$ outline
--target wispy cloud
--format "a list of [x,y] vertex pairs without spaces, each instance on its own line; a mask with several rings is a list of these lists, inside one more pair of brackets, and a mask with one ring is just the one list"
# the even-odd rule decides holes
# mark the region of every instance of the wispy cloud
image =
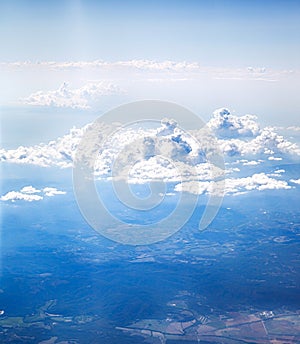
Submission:
[[289,130],[297,132],[300,132],[300,126],[290,126],[285,129]]
[[116,62],[98,60],[90,61],[45,61],[35,62],[29,61],[7,62],[0,62],[0,68],[8,70],[40,70],[63,71],[90,70],[95,73],[102,72],[116,73],[120,75],[123,73],[137,72],[140,78],[145,73],[147,78],[148,73],[175,75],[182,79],[196,79],[204,76],[208,76],[212,79],[237,80],[248,80],[274,82],[292,75],[299,75],[299,71],[295,70],[276,70],[263,67],[231,68],[213,67],[205,66],[196,61],[191,62],[166,60],[159,61],[151,60],[135,60],[114,61]]
[[144,60],[137,60],[119,61],[113,62],[98,60],[92,61],[70,61],[58,62],[50,61],[34,62],[28,61],[10,62],[6,63],[4,62],[0,63],[0,66],[4,67],[15,68],[35,68],[60,69],[64,70],[69,69],[81,69],[85,68],[102,69],[110,68],[119,69],[135,69],[139,70],[160,71],[193,71],[201,69],[200,63],[196,62],[190,62],[182,61],[178,62],[169,60],[164,61]]

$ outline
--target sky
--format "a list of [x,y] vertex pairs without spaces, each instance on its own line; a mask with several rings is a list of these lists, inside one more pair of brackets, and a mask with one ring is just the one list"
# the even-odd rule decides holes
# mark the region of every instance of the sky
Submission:
[[[300,1],[224,1],[83,1],[73,0],[33,1],[0,1],[0,99],[1,133],[0,161],[7,165],[33,167],[31,180],[19,188],[9,187],[0,198],[2,202],[42,201],[48,197],[61,197],[67,191],[52,183],[41,186],[36,184],[35,166],[47,170],[64,169],[70,170],[79,157],[84,166],[94,166],[94,177],[107,181],[116,167],[119,180],[131,184],[146,184],[153,180],[174,184],[168,198],[183,190],[192,195],[237,197],[249,192],[267,192],[273,190],[293,191],[300,186],[299,172],[294,173],[293,166],[298,163],[300,154],[300,104],[299,100],[300,76]],[[169,109],[176,103],[188,109],[183,116],[176,118],[176,110],[159,114],[167,117],[154,128],[142,128],[145,113],[150,117],[149,111],[158,108],[150,102],[134,110],[115,110],[118,116],[110,123],[107,111],[124,104],[146,99],[172,102],[162,108]],[[116,129],[116,122],[129,123],[131,115],[141,128]],[[93,128],[87,125],[101,115],[109,121]],[[222,156],[225,170],[208,159],[220,162],[213,153],[216,149]],[[211,134],[201,129],[199,117],[207,124]],[[93,145],[93,138],[106,138],[110,137],[107,141]],[[171,160],[183,175],[176,176]],[[94,160],[94,152],[99,153],[98,160]],[[227,184],[223,183],[224,172]]]
[[[26,143],[38,143],[65,134],[72,125],[81,126],[109,109],[124,103],[144,99],[159,99],[178,103],[190,109],[208,122],[216,108],[227,107],[236,114],[256,114],[262,124],[288,126],[299,125],[300,103],[298,93],[300,82],[300,2],[291,0],[281,1],[235,1],[231,0],[207,1],[70,1],[0,0],[0,96],[2,131],[2,142],[8,146],[17,146],[22,139]],[[27,128],[20,135],[20,127]],[[54,123],[59,118],[60,126]]]
[[[61,249],[63,266],[67,266],[65,258],[69,255],[81,264],[91,264],[93,271],[102,264],[100,246],[106,245],[104,263],[111,261],[115,267],[117,246],[98,240],[94,233],[88,232],[87,224],[105,237],[122,244],[147,245],[166,239],[190,221],[183,233],[172,241],[167,250],[156,246],[130,251],[126,245],[118,251],[131,262],[151,262],[156,249],[163,260],[168,252],[175,265],[189,263],[189,256],[196,255],[192,263],[200,264],[202,260],[213,273],[216,259],[226,253],[233,263],[229,270],[215,269],[218,282],[214,290],[221,290],[222,276],[233,285],[226,272],[237,268],[237,254],[248,245],[252,254],[254,241],[245,234],[257,229],[258,237],[257,246],[262,253],[264,243],[269,244],[271,257],[262,254],[270,272],[274,273],[274,261],[297,278],[294,267],[287,266],[275,244],[296,247],[299,224],[298,205],[300,192],[300,0],[172,0],[107,1],[97,0],[0,0],[0,225],[0,248],[0,277],[4,276],[8,284],[0,290],[6,300],[11,300],[12,308],[1,305],[0,316],[5,310],[4,327],[10,316],[21,316],[16,300],[21,297],[21,303],[29,298],[19,292],[21,286],[46,302],[40,309],[47,310],[51,291],[63,290],[55,279],[60,266],[54,266],[53,274],[41,266],[37,254],[53,255],[56,260]],[[37,262],[37,279],[50,282],[29,289],[35,270],[26,276],[18,253]],[[133,309],[108,299],[112,312],[107,307],[91,308],[98,320],[108,310],[108,319],[118,309],[141,310],[134,294]],[[193,321],[172,323],[167,315],[168,328],[181,334],[184,324],[206,323],[202,316]],[[282,287],[294,291],[297,281],[285,274]],[[273,301],[272,296],[285,295],[292,303],[294,292],[276,290],[265,299]],[[241,268],[238,272],[251,277],[255,284],[262,282],[269,289],[270,284],[256,275],[256,268],[252,277]],[[81,242],[95,244],[95,260],[90,250],[86,255]],[[207,238],[195,232],[196,226],[202,231],[211,224]],[[188,294],[181,290],[176,297],[197,295],[198,286]],[[205,295],[200,295],[204,310],[210,308],[209,317],[213,316],[212,308],[205,305]],[[58,302],[59,313],[65,308],[73,304]],[[159,302],[149,310],[161,315]],[[10,320],[22,327],[34,315],[22,321]],[[113,279],[111,289],[119,293],[120,287]],[[267,295],[261,287],[257,294],[261,300]],[[73,318],[80,324],[91,317]],[[52,332],[51,338],[39,342],[57,342]],[[7,264],[12,256],[17,266]],[[212,222],[221,208],[221,217]],[[189,249],[187,256],[182,249],[183,245]],[[242,289],[238,304],[245,295]],[[163,302],[162,309],[172,304]],[[214,240],[220,236],[222,245]],[[25,286],[20,282],[23,273]],[[238,234],[236,248],[233,241]],[[204,243],[203,251],[198,242]]]
[[241,67],[250,65],[277,68],[299,68],[300,61],[299,42],[300,16],[300,2],[288,0],[284,1],[168,1],[78,1],[17,1],[1,1],[1,57],[4,61],[27,60],[83,60],[102,59],[111,61],[132,59],[185,60],[200,61],[203,65]]

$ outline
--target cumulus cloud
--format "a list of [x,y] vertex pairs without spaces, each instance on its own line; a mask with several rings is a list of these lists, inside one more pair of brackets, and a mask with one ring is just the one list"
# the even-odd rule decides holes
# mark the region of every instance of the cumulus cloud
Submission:
[[[278,134],[270,127],[260,129],[259,124],[255,122],[255,116],[248,115],[239,117],[230,114],[229,110],[222,109],[216,111],[208,126],[212,132],[208,133],[204,129],[191,131],[191,135],[181,130],[175,121],[168,119],[162,120],[161,126],[154,130],[129,128],[117,132],[114,137],[101,148],[101,159],[99,169],[109,170],[109,163],[113,160],[120,149],[125,146],[129,146],[130,142],[141,140],[140,144],[144,147],[144,158],[148,159],[154,155],[166,155],[193,166],[206,161],[206,154],[213,141],[210,142],[210,136],[214,136],[225,157],[233,157],[245,166],[256,166],[265,160],[274,161],[279,161],[287,157],[299,157],[300,153],[299,147]],[[54,141],[44,144],[28,147],[21,146],[16,149],[8,150],[0,149],[0,161],[5,161],[24,164],[33,164],[43,166],[71,167],[78,144],[89,125],[79,129],[73,127],[69,133]],[[99,133],[108,130],[99,124]]]
[[283,159],[281,157],[277,157],[272,156],[268,157],[268,160],[275,161],[280,161]]
[[64,82],[57,90],[45,92],[46,91],[39,91],[32,94],[28,97],[22,100],[26,105],[43,106],[66,107],[77,109],[86,109],[90,108],[90,103],[98,99],[103,96],[106,96],[120,93],[121,91],[119,87],[111,83],[106,83],[102,82],[96,83],[89,83],[77,89],[71,89],[68,83]]
[[255,157],[260,159],[265,158],[269,160],[280,161],[283,155],[298,156],[300,155],[300,149],[296,144],[286,140],[283,136],[278,134],[273,127],[260,128],[257,117],[253,115],[238,116],[231,114],[229,110],[225,108],[222,108],[215,111],[212,118],[208,123],[208,126],[219,139],[219,143],[224,153],[229,156]]
[[23,187],[20,191],[21,193],[30,194],[34,194],[42,192],[40,191],[42,190],[37,189],[32,186],[27,186]]
[[299,184],[300,186],[300,179],[292,179],[289,181],[295,184]]
[[175,191],[184,191],[195,194],[213,194],[238,195],[243,194],[250,191],[257,190],[259,191],[277,189],[291,189],[291,186],[285,181],[272,178],[268,175],[264,173],[258,173],[251,176],[240,178],[229,178],[225,179],[225,188],[223,182],[215,181],[217,182],[209,181],[196,183],[194,182],[186,182],[180,183],[175,186]]
[[39,195],[33,194],[24,193],[15,191],[11,191],[5,194],[6,195],[1,196],[0,200],[3,201],[10,201],[14,202],[18,200],[22,200],[30,202],[34,201],[38,201],[43,199],[43,197]]
[[213,130],[219,137],[224,137],[228,138],[237,137],[250,137],[257,136],[260,130],[259,125],[257,121],[257,117],[253,115],[247,115],[239,117],[231,114],[229,110],[225,108],[221,108],[213,112],[213,117],[208,123],[209,128]]
[[254,166],[258,165],[263,161],[261,160],[250,160],[252,161],[245,160],[241,160],[241,161],[244,167],[245,166]]
[[57,195],[62,195],[67,193],[64,191],[59,190],[53,187],[47,187],[40,190],[32,186],[25,186],[19,191],[10,191],[0,197],[1,202],[2,201],[9,201],[14,202],[19,200],[28,201],[26,202],[38,201],[42,200],[45,197],[51,197]]
[[45,196],[50,197],[52,197],[56,195],[62,195],[67,193],[65,191],[57,190],[56,188],[52,187],[45,187],[47,188],[43,188],[43,190],[42,190]]
[[72,128],[69,133],[58,139],[57,140],[48,142],[48,144],[42,144],[26,147],[20,145],[17,149],[5,150],[0,148],[0,158],[2,162],[4,161],[21,164],[27,164],[43,166],[43,167],[56,166],[63,168],[72,167],[73,160],[76,150],[78,144],[81,139],[86,127],[80,129]]
[[143,183],[153,181],[176,182],[193,180],[204,181],[220,178],[224,175],[224,171],[220,168],[208,162],[198,164],[194,166],[178,161],[175,163],[159,156],[153,157],[148,160],[139,161],[134,165],[130,171],[128,178],[128,183]]
[[299,147],[295,144],[288,141],[283,136],[276,133],[272,127],[267,127],[262,129],[259,134],[255,139],[250,142],[255,153],[263,153],[271,155],[276,154],[293,154],[300,155],[300,151]]
[[[259,174],[264,171],[264,165],[283,160],[295,158],[299,159],[300,151],[297,145],[288,141],[271,127],[261,128],[257,122],[256,116],[248,115],[239,117],[231,114],[228,109],[223,108],[214,112],[213,116],[207,128],[195,129],[188,132],[181,129],[176,121],[165,118],[155,127],[128,126],[122,127],[120,123],[108,124],[97,122],[97,131],[92,131],[90,124],[80,129],[72,128],[69,133],[54,141],[44,144],[28,147],[21,146],[12,150],[0,150],[0,161],[24,164],[32,164],[46,167],[53,166],[64,168],[72,168],[76,153],[87,164],[91,155],[97,152],[98,158],[93,166],[96,178],[101,179],[106,179],[111,177],[124,179],[131,183],[144,183],[153,180],[177,183],[183,182],[185,190],[190,188],[193,193],[195,180],[200,184],[200,193],[214,192],[220,188],[222,183],[212,184],[212,181],[216,180],[224,175],[222,168],[216,166],[209,162],[213,149],[219,150],[223,153],[226,164],[227,181],[225,190],[227,194],[236,194],[252,190],[261,190],[281,188],[287,189],[291,188],[286,181],[280,180],[282,171],[278,170],[271,174]],[[40,190],[31,187],[27,187],[20,190],[23,195],[52,196],[61,192],[48,188]],[[95,139],[110,132],[114,133],[102,144],[93,144]],[[89,138],[78,152],[78,146],[85,132]],[[253,175],[245,178],[245,170],[250,167]],[[241,173],[243,178],[238,178]]]

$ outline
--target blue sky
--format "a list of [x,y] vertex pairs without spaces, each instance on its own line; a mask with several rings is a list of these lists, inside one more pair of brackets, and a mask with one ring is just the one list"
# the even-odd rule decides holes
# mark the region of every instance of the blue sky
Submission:
[[[299,99],[300,79],[300,1],[288,1],[77,1],[0,1],[0,97],[2,133],[1,137],[0,160],[7,163],[39,166],[45,168],[71,168],[76,155],[78,145],[84,134],[84,126],[115,107],[138,100],[152,99],[172,102],[184,106],[203,119],[217,139],[213,146],[218,147],[228,161],[229,184],[225,188],[226,195],[238,196],[251,191],[280,190],[293,190],[300,185],[299,176],[285,173],[285,169],[279,169],[277,164],[293,164],[299,161],[300,105]],[[194,117],[185,116],[174,124],[171,111],[160,115],[169,118],[151,132],[133,129],[123,135],[119,134],[103,148],[96,170],[98,176],[105,179],[112,168],[119,143],[124,145],[129,158],[136,157],[131,181],[138,183],[160,180],[175,183],[174,192],[186,191],[191,194],[214,195],[214,180],[209,175],[210,169],[201,159],[206,153],[205,149],[192,140],[190,136],[181,132],[180,126],[187,123],[195,129],[192,134],[199,138],[203,135]],[[13,202],[18,200],[41,201],[50,194],[62,195],[60,191],[34,185],[33,181],[0,197],[0,201]],[[180,187],[180,178],[174,179],[175,172],[165,161],[148,158],[153,152],[179,160],[185,179]],[[117,112],[122,123],[131,122],[132,112]],[[126,155],[121,177],[128,176]],[[136,112],[139,124],[145,114],[143,109]],[[223,190],[224,186],[218,180],[216,190]],[[145,156],[140,157],[139,152],[145,152]],[[134,142],[142,142],[141,148]],[[219,177],[218,171],[211,176]],[[200,188],[194,179],[201,182]],[[144,137],[151,137],[149,143]],[[194,169],[196,163],[200,170]]]
[[[68,334],[77,342],[76,323],[84,342],[95,336],[109,340],[112,335],[108,326],[121,326],[126,316],[147,325],[160,341],[167,332],[176,336],[195,333],[199,342],[205,323],[213,326],[220,317],[222,304],[244,306],[251,299],[249,319],[273,318],[271,303],[282,305],[286,316],[290,304],[294,310],[300,278],[295,272],[299,262],[299,238],[300,146],[300,1],[252,0],[161,1],[0,0],[0,157],[2,180],[0,184],[0,221],[4,230],[0,235],[0,275],[6,283],[0,288],[1,325],[12,323],[0,336],[26,335],[41,343],[67,342]],[[183,232],[159,246],[131,249],[103,239],[101,235],[122,244],[150,244],[166,238],[182,228]],[[138,274],[149,271],[156,277],[159,265],[167,267],[166,286],[159,288],[161,281],[150,276],[141,280]],[[118,259],[135,265],[124,273],[125,289],[117,269]],[[55,324],[66,315],[65,322],[71,324],[70,331],[55,331]],[[82,307],[69,291],[73,290],[88,307]],[[184,311],[182,304],[192,305],[192,297],[197,308]],[[173,299],[152,293],[156,290],[171,294]],[[244,277],[245,283],[235,284],[233,277]],[[87,295],[82,293],[81,281],[87,284]],[[217,299],[220,291],[222,302],[210,304],[210,300]],[[191,279],[184,279],[178,266],[182,268]],[[232,299],[223,285],[237,294]],[[228,326],[229,305],[223,318]],[[83,309],[71,319],[69,315],[78,308]],[[89,332],[90,337],[84,337],[85,321]],[[159,314],[159,322],[147,318]],[[145,262],[150,269],[136,268]],[[244,310],[236,319],[247,318]],[[208,225],[207,235],[200,233]],[[273,309],[278,321],[279,310]],[[74,306],[65,295],[74,299]],[[266,268],[258,271],[257,264]],[[205,282],[197,284],[198,277]],[[45,326],[37,328],[45,320]]]
[[[99,114],[113,107],[127,102],[144,99],[157,99],[175,102],[187,107],[208,121],[215,109],[226,106],[239,115],[247,113],[257,114],[261,123],[272,125],[300,125],[299,120],[300,105],[298,93],[300,86],[300,1],[232,1],[87,1],[74,0],[32,1],[0,0],[0,38],[1,46],[0,69],[0,101],[4,141],[17,144],[25,138],[18,128],[22,127],[31,128],[33,122],[38,129],[26,131],[28,142],[36,142],[64,134],[72,125],[80,126],[90,121],[92,112]],[[61,118],[59,127],[54,123],[57,118]],[[93,64],[96,60],[103,61],[103,65]],[[97,100],[92,88],[97,88]],[[64,91],[69,99],[62,99]],[[80,66],[67,63],[80,62]],[[170,69],[167,61],[173,61]],[[16,122],[21,123],[14,130]],[[83,94],[89,94],[85,100]]]
[[294,1],[146,1],[60,1],[1,1],[1,19],[0,23],[1,59],[6,61],[25,60],[63,60],[102,59],[106,60],[135,59],[145,58],[149,59],[196,60],[206,65],[231,66],[244,66],[253,65],[277,68],[299,68],[300,58],[299,40],[300,22],[300,1]]

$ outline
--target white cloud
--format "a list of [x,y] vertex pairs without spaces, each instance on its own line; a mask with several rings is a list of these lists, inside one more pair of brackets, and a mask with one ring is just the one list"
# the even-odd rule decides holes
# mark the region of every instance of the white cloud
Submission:
[[183,162],[177,161],[175,165],[171,162],[158,156],[159,157],[153,157],[148,160],[143,160],[136,163],[130,171],[128,181],[130,183],[143,183],[153,181],[176,182],[194,180],[204,181],[211,180],[221,177],[225,173],[222,169],[217,167],[210,163],[201,163],[194,166]]
[[258,173],[248,177],[238,178],[229,178],[225,179],[225,187],[223,182],[216,181],[216,182],[209,181],[196,183],[194,182],[184,182],[175,186],[175,191],[184,191],[192,193],[201,195],[206,193],[211,194],[221,194],[224,192],[225,195],[238,195],[243,194],[250,191],[257,190],[259,191],[277,189],[291,189],[291,186],[285,181],[272,178],[264,173]]
[[51,187],[47,187],[42,190],[37,189],[32,186],[25,186],[19,191],[10,191],[8,192],[4,195],[0,197],[1,202],[2,201],[9,201],[14,202],[20,200],[31,202],[34,201],[38,201],[42,200],[45,196],[47,197],[51,197],[57,195],[62,195],[67,193],[64,191],[57,190],[56,188]]
[[272,156],[268,157],[268,160],[276,161],[280,161],[283,159],[281,157],[277,157]]
[[300,131],[300,127],[298,126],[290,126],[286,128],[287,130],[296,131],[296,132]]
[[52,197],[56,195],[62,195],[67,193],[64,191],[57,190],[56,188],[52,187],[45,187],[47,188],[43,188],[44,195],[50,197]]
[[[174,120],[165,119],[155,128],[132,127],[120,128],[118,123],[112,124],[97,123],[98,127],[98,132],[105,136],[106,132],[116,132],[101,146],[94,147],[91,143],[95,137],[93,136],[80,153],[83,159],[87,159],[95,150],[100,153],[95,163],[95,174],[98,179],[105,179],[111,176],[110,172],[112,168],[118,173],[118,177],[127,180],[131,183],[143,183],[153,180],[162,180],[166,182],[184,182],[184,188],[193,190],[195,181],[200,182],[200,192],[208,192],[213,189],[211,182],[217,178],[222,177],[223,171],[209,163],[207,158],[213,145],[217,141],[228,162],[226,166],[227,181],[225,190],[227,194],[235,194],[252,190],[262,190],[275,188],[291,188],[285,181],[280,180],[282,171],[278,170],[274,173],[266,175],[257,173],[263,171],[264,163],[270,163],[295,157],[299,159],[300,151],[297,145],[286,140],[283,136],[279,135],[270,127],[260,129],[255,116],[248,115],[240,117],[230,114],[229,110],[223,108],[215,112],[213,117],[209,124],[214,135],[208,134],[207,129],[195,129],[190,132],[184,132]],[[78,145],[84,132],[97,135],[90,130],[90,124],[80,129],[72,128],[70,132],[62,137],[48,143],[29,147],[22,146],[12,150],[0,150],[0,160],[8,162],[67,168],[72,167]],[[21,194],[38,195],[52,196],[61,192],[46,188],[41,191],[31,187],[21,189]],[[250,166],[257,172],[250,177],[238,178],[239,174],[246,169],[242,167]],[[119,162],[113,166],[117,157]],[[236,178],[229,178],[232,173]],[[220,182],[216,190],[222,186]]]
[[266,127],[261,129],[257,121],[257,117],[253,115],[237,116],[231,114],[229,110],[225,108],[222,108],[215,111],[212,119],[208,122],[208,126],[215,134],[219,139],[219,143],[224,153],[229,156],[256,157],[257,159],[267,158],[268,160],[281,161],[284,155],[289,155],[300,156],[300,149],[296,144],[286,140],[283,136],[276,133],[275,128],[271,127]]
[[252,73],[266,73],[266,68],[264,67],[258,68],[252,67],[248,67],[247,70]]
[[228,138],[237,137],[252,137],[257,135],[260,130],[259,125],[257,121],[257,117],[253,115],[247,115],[239,117],[231,114],[229,110],[225,108],[221,108],[213,112],[213,117],[208,123],[209,128],[215,132],[219,137],[224,137]]
[[[117,73],[119,76],[123,73],[130,73],[134,72],[140,75],[147,74],[163,74],[168,75],[172,74],[181,75],[180,79],[190,79],[201,78],[205,75],[212,79],[218,80],[235,80],[238,82],[242,80],[265,82],[276,82],[280,80],[288,78],[292,75],[298,76],[299,71],[287,70],[271,70],[264,67],[232,68],[208,67],[203,65],[196,61],[186,62],[188,61],[177,61],[165,60],[161,61],[151,60],[136,60],[115,61],[114,62],[98,60],[90,61],[41,61],[37,62],[27,61],[12,62],[6,63],[4,62],[0,63],[0,67],[7,70],[54,71],[71,72],[83,70],[101,74],[103,72]],[[152,76],[153,80],[158,78]]]
[[14,202],[18,200],[22,200],[30,202],[34,201],[38,201],[43,199],[43,197],[39,195],[24,193],[15,191],[11,191],[5,194],[6,195],[1,196],[0,200],[3,201],[10,201]]
[[299,184],[300,186],[300,179],[291,179],[290,182],[297,184]]
[[42,144],[26,147],[20,145],[17,149],[5,150],[0,148],[0,160],[21,164],[28,164],[37,165],[45,167],[50,166],[57,166],[63,168],[71,167],[76,150],[78,144],[86,127],[80,129],[72,128],[69,133],[60,138],[55,141],[51,141],[46,144]]
[[86,109],[90,108],[90,103],[98,99],[103,96],[117,94],[121,92],[120,88],[115,85],[111,83],[106,83],[102,82],[96,83],[89,83],[77,89],[70,89],[68,83],[64,82],[59,88],[58,90],[45,92],[43,91],[39,91],[32,94],[28,97],[22,100],[26,105],[43,106],[66,107],[81,109]]
[[[222,109],[224,115],[220,115],[220,110],[216,112],[209,124],[217,138],[219,146],[226,156],[245,157],[239,161],[245,165],[257,165],[267,159],[271,161],[278,161],[290,156],[300,156],[300,150],[297,145],[286,140],[283,136],[279,135],[270,127],[259,129],[259,125],[254,122],[254,116],[245,116],[239,117],[227,114],[230,111]],[[191,136],[181,132],[176,123],[171,120],[164,120],[159,128],[155,130],[143,129],[127,129],[127,131],[119,131],[103,149],[101,157],[102,170],[109,169],[109,164],[121,148],[138,139],[143,140],[148,137],[146,141],[141,143],[145,149],[145,155],[157,154],[170,155],[173,159],[176,155],[180,160],[193,166],[205,161],[205,149],[207,144],[211,145],[210,138],[203,130],[193,130],[191,133],[202,146],[198,148]],[[20,146],[16,149],[8,150],[0,149],[0,161],[5,161],[24,164],[33,164],[43,166],[71,167],[78,144],[89,125],[80,129],[72,128],[70,132],[62,137],[48,143],[29,147]],[[99,128],[99,132],[106,130],[104,126]],[[223,132],[219,138],[219,130]],[[245,159],[247,157],[252,158],[251,160]],[[233,134],[236,138],[230,138]],[[151,147],[153,152],[148,151]]]
[[143,80],[147,82],[166,82],[197,80],[202,82],[208,82],[218,80],[232,81],[238,84],[244,81],[264,83],[279,82],[283,80],[298,79],[299,75],[299,71],[283,70],[273,70],[262,67],[234,68],[212,67],[207,67],[196,61],[148,60],[136,60],[114,61],[116,62],[99,60],[89,61],[40,61],[36,62],[28,61],[8,62],[10,63],[0,62],[0,68],[5,71],[12,72],[19,71],[24,71],[31,73],[51,73],[51,79],[54,71],[56,75],[61,74],[67,75],[76,74],[81,78],[84,70],[85,75],[94,78],[102,78],[105,74],[109,79],[122,80],[126,80],[130,79]]
[[163,61],[145,60],[133,60],[110,62],[98,60],[92,61],[80,61],[58,62],[45,61],[41,62],[26,62],[0,63],[3,67],[20,68],[39,68],[60,69],[64,70],[71,69],[84,69],[88,68],[107,69],[132,69],[154,71],[185,71],[183,70],[192,71],[199,70],[201,67],[198,62],[189,62],[183,61],[179,62],[168,60]]
[[269,127],[265,127],[267,128],[262,129],[260,133],[251,143],[252,146],[252,143],[257,151],[262,151],[267,154],[295,154],[300,155],[300,151],[299,147],[295,144],[290,142],[280,135],[275,132],[273,128]]
[[20,191],[21,193],[32,194],[39,193],[42,191],[38,189],[37,189],[32,186],[27,186],[23,187]]
[[248,161],[247,160],[242,163],[244,166],[255,166],[260,164],[261,162],[262,161],[258,161],[254,160]]

